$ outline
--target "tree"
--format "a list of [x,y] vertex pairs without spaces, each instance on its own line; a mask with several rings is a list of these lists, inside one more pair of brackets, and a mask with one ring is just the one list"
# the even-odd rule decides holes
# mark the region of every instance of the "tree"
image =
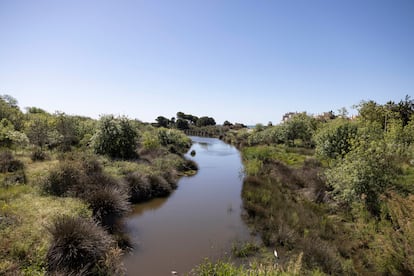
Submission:
[[9,136],[10,132],[14,131],[14,127],[13,125],[8,119],[4,118],[0,120],[0,147],[10,147],[12,143],[12,141]]
[[196,125],[199,127],[212,125],[216,125],[216,123],[214,119],[215,118],[205,116],[198,118],[198,120],[196,121]]
[[304,113],[298,113],[294,115],[288,120],[283,124],[285,128],[286,134],[285,139],[285,143],[291,145],[295,144],[295,140],[299,140],[305,146],[310,147],[313,143],[312,138],[315,131],[317,127],[317,121],[312,117],[303,112]]
[[28,122],[26,133],[31,143],[42,148],[47,144],[49,144],[50,140],[50,134],[49,136],[50,130],[51,130],[49,126],[48,117],[44,114],[36,114],[32,116],[31,116]]
[[357,128],[356,124],[345,119],[339,118],[325,124],[316,134],[314,138],[316,145],[316,153],[321,156],[334,159],[338,157],[344,157],[351,149],[352,144],[352,140],[356,137],[357,133]]
[[198,117],[196,116],[194,116],[190,114],[186,114],[182,112],[177,112],[177,119],[187,120],[190,123],[194,125],[197,123],[198,119]]
[[224,120],[223,126],[228,126],[229,127],[233,125],[233,124],[226,120],[225,122]]
[[371,100],[371,101],[366,102],[362,101],[358,107],[359,115],[362,121],[364,121],[374,123],[374,122],[379,123],[382,127],[384,130],[386,118],[385,113],[386,115],[385,110],[382,106]]
[[178,120],[177,118],[176,124],[178,129],[183,130],[189,129],[189,126],[188,121],[180,118]]
[[162,116],[158,116],[156,119],[158,126],[159,127],[163,127],[167,128],[170,122],[168,119]]
[[27,113],[32,114],[44,114],[49,113],[44,110],[40,108],[34,107],[27,107],[25,108],[27,112]]
[[405,99],[400,101],[396,109],[399,114],[399,116],[401,119],[403,123],[403,126],[406,126],[410,120],[412,115],[414,114],[414,102],[411,98],[410,100],[410,96],[406,95]]
[[29,141],[28,137],[23,133],[15,130],[13,124],[8,120],[4,118],[0,121],[0,147],[6,147],[11,148],[17,146],[23,147],[27,145]]
[[76,145],[79,141],[79,139],[77,135],[76,124],[75,118],[74,118],[63,113],[56,113],[55,127],[59,135],[58,139],[58,143],[61,149],[65,151],[70,149],[71,145]]
[[397,170],[393,159],[387,148],[387,144],[383,140],[371,141],[360,139],[357,144],[347,155],[331,168],[325,172],[327,182],[333,189],[333,194],[336,199],[345,203],[351,206],[353,202],[358,201],[364,202],[366,207],[373,215],[378,216],[380,213],[380,202],[379,197],[388,187],[394,183]]
[[0,95],[0,120],[4,119],[5,118],[11,122],[16,130],[20,131],[23,127],[23,122],[24,116],[20,109],[18,108],[17,104],[17,100],[12,97],[13,96],[5,95]]
[[138,134],[137,130],[133,127],[130,121],[125,117],[120,117],[116,118],[112,115],[101,116],[99,123],[98,128],[92,140],[93,147],[96,153],[108,155],[113,158],[132,158],[136,156],[136,153]]

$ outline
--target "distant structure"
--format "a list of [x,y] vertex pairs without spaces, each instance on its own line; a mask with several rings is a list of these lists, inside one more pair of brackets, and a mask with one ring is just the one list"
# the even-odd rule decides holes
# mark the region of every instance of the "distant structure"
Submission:
[[334,111],[328,111],[330,112],[325,112],[321,114],[315,115],[314,116],[315,119],[326,122],[327,121],[332,120],[338,117],[339,116],[337,116],[332,112]]
[[285,113],[282,118],[282,121],[285,122],[290,120],[294,115],[298,114],[298,112],[287,112],[289,113]]

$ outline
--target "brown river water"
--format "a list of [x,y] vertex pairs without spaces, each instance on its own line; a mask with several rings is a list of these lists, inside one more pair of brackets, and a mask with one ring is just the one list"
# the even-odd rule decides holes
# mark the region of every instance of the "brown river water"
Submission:
[[250,236],[248,229],[241,216],[242,212],[241,192],[243,179],[243,167],[240,155],[237,149],[217,139],[196,137],[192,137],[193,145],[189,152],[195,149],[196,155],[192,158],[188,153],[186,157],[195,161],[199,167],[198,173],[194,176],[181,178],[178,184],[178,188],[167,198],[157,199],[134,206],[133,211],[125,220],[125,224],[128,234],[135,246],[132,252],[126,254],[123,260],[127,271],[127,275],[167,276],[172,275],[172,271],[177,271],[178,275],[184,275],[206,258],[213,260],[220,258],[227,258],[230,254],[231,246],[234,242],[248,240]]

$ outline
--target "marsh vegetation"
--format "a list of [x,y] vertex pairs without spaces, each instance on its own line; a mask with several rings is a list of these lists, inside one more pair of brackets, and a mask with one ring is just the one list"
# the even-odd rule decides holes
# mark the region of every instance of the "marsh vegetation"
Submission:
[[[223,126],[216,126],[211,117],[205,116],[200,118],[181,112],[176,121],[159,117],[156,124],[147,124],[136,120],[110,115],[102,116],[99,120],[60,113],[51,114],[37,107],[29,107],[24,114],[18,107],[16,99],[5,95],[0,98],[0,262],[0,272],[7,275],[66,274],[103,275],[118,275],[126,272],[121,264],[123,250],[132,244],[117,222],[131,210],[131,204],[146,202],[151,199],[170,195],[182,176],[195,174],[198,168],[196,162],[183,158],[191,145],[191,139],[178,129],[200,130],[237,147],[240,151],[244,167],[244,182],[240,191],[245,212],[244,219],[262,242],[248,241],[230,246],[233,256],[241,260],[226,259],[221,261],[207,260],[192,270],[193,275],[330,275],[380,274],[389,275],[409,275],[414,273],[414,234],[411,224],[414,212],[414,103],[408,96],[398,103],[390,102],[382,105],[372,101],[362,102],[358,107],[358,116],[349,119],[343,109],[339,114],[328,112],[318,117],[304,113],[291,114],[279,125],[258,125],[252,131],[227,121]],[[195,155],[190,154],[188,159],[203,158],[201,143]],[[225,213],[234,214],[235,204],[222,206]],[[205,208],[217,207],[213,198]],[[278,259],[272,254],[276,248],[278,253]]]
[[[305,113],[293,114],[281,125],[265,127],[261,124],[252,131],[228,132],[224,140],[238,146],[242,152],[246,175],[242,196],[249,224],[260,236],[268,253],[264,255],[259,255],[241,268],[225,262],[207,263],[199,267],[201,275],[248,275],[319,274],[349,275],[362,274],[408,275],[414,272],[412,252],[414,246],[412,232],[409,222],[412,218],[413,180],[414,103],[408,96],[398,103],[391,102],[381,105],[371,101],[361,103],[358,107],[358,117],[351,119],[342,114],[338,115],[329,112],[317,117]],[[277,268],[269,255],[276,247],[280,257]],[[263,269],[257,269],[257,263],[261,264]]]
[[183,154],[191,147],[191,140],[178,130],[153,127],[136,120],[110,115],[103,116],[98,120],[61,113],[51,114],[39,108],[29,107],[24,114],[18,107],[16,100],[10,96],[1,96],[0,101],[0,146],[0,233],[2,238],[0,245],[0,274],[20,275],[47,274],[58,275],[120,275],[123,270],[121,262],[122,249],[130,245],[127,237],[117,221],[132,209],[130,204],[168,195],[176,188],[179,177],[194,174],[197,169],[197,164],[183,158]]

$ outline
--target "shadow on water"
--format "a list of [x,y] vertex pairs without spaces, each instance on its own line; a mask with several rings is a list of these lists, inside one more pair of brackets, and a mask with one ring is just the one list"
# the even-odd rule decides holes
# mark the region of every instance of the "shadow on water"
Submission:
[[[180,275],[188,272],[205,258],[216,259],[227,255],[234,241],[248,240],[249,232],[241,216],[242,212],[241,208],[242,202],[241,198],[242,180],[240,173],[242,165],[239,153],[234,147],[228,145],[217,139],[196,137],[192,137],[193,145],[185,157],[198,163],[199,171],[195,176],[180,179],[177,190],[167,198],[155,199],[135,206],[130,216],[125,220],[126,228],[133,243],[138,245],[131,253],[125,256],[124,261],[128,275],[171,275],[172,270],[178,271]],[[193,149],[198,153],[193,157],[189,154]]]

